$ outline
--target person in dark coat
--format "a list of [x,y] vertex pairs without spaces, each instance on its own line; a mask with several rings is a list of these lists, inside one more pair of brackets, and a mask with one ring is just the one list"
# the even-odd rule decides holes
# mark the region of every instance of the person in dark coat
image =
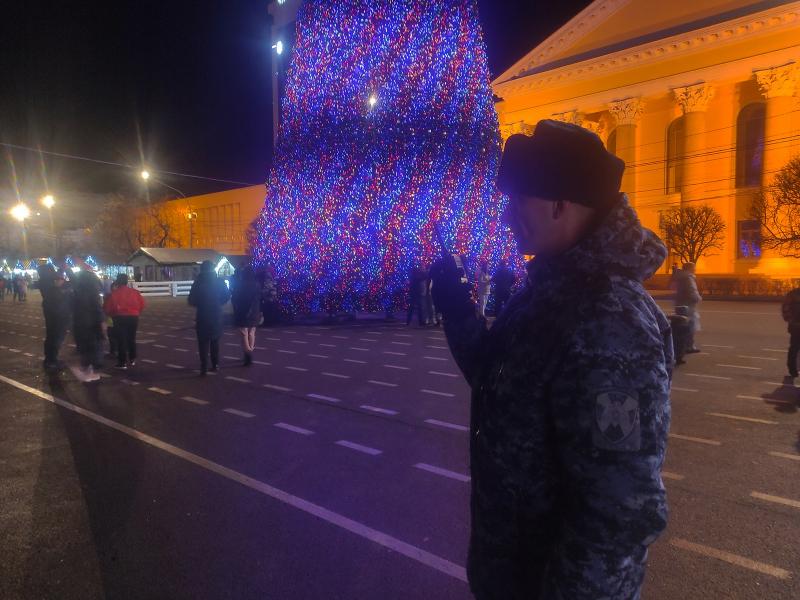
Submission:
[[787,367],[789,376],[793,378],[798,377],[798,369],[797,358],[800,351],[800,287],[790,291],[785,297],[782,306],[782,315],[783,319],[787,324],[788,332],[790,335],[790,342],[787,357]]
[[234,325],[239,331],[242,337],[242,346],[244,354],[244,366],[250,366],[252,362],[252,357],[255,347],[255,336],[256,328],[261,322],[261,287],[253,269],[249,267],[243,267],[238,270],[232,295],[232,302],[234,314]]
[[97,381],[101,376],[94,370],[102,366],[100,355],[101,344],[104,337],[103,327],[104,323],[104,317],[101,300],[101,284],[99,279],[92,271],[81,271],[76,276],[74,288],[73,317],[73,333],[80,358],[80,369],[72,370],[76,377],[82,381]]
[[39,267],[40,285],[40,290],[42,297],[42,306],[45,323],[46,332],[44,344],[44,368],[48,370],[57,370],[63,366],[58,357],[60,348],[64,341],[70,324],[72,313],[72,300],[70,290],[65,287],[65,278],[63,273],[57,273],[51,264]]
[[511,269],[510,270],[504,260],[499,265],[492,278],[492,282],[494,285],[494,312],[495,316],[499,316],[503,307],[510,297],[512,289],[516,281],[516,277]]
[[410,272],[409,281],[409,286],[408,307],[406,325],[410,325],[411,323],[414,311],[417,311],[418,321],[420,327],[428,325],[430,321],[427,296],[429,291],[430,283],[428,271],[418,262]]
[[510,198],[504,213],[521,255],[532,255],[525,281],[490,327],[471,301],[471,286],[462,283],[454,260],[448,256],[433,268],[434,292],[444,315],[445,331],[453,356],[472,389],[470,436],[471,535],[466,574],[476,600],[640,600],[649,548],[667,524],[666,492],[661,477],[669,431],[672,342],[668,319],[642,285],[664,262],[668,250],[655,234],[643,227],[620,187],[625,163],[608,152],[598,136],[575,125],[546,120],[539,122],[532,137],[514,134],[506,143],[496,187]]
[[192,285],[188,299],[188,304],[196,308],[196,328],[201,366],[201,375],[205,375],[209,367],[209,353],[210,355],[210,368],[212,372],[216,371],[219,363],[219,340],[222,335],[222,308],[230,298],[230,293],[223,280],[218,278],[211,261],[204,261],[201,265],[200,272]]

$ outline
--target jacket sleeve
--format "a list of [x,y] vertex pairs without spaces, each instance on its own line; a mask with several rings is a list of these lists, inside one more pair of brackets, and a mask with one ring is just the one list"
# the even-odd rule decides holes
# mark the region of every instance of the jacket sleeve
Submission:
[[486,340],[489,332],[484,318],[471,315],[461,319],[454,320],[445,318],[444,327],[449,347],[456,362],[470,386],[474,384],[480,372],[482,363],[482,351],[485,347]]
[[190,288],[190,292],[187,298],[187,301],[190,306],[197,307],[197,281],[195,280]]
[[580,599],[607,598],[617,600],[638,598],[648,548],[666,527],[667,511],[665,492],[661,477],[670,418],[668,356],[658,327],[642,325],[636,310],[630,309],[620,314],[608,314],[579,327],[569,341],[561,372],[553,381],[550,403],[557,452],[564,481],[562,519],[559,536],[547,578],[548,597]]

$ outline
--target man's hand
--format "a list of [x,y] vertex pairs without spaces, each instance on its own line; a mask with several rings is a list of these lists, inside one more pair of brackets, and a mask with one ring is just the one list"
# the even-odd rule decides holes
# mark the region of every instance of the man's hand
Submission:
[[432,285],[431,292],[435,306],[441,312],[445,319],[458,319],[476,315],[475,305],[471,298],[471,289],[469,285],[461,281],[462,274],[453,257],[449,256],[435,261],[430,270]]

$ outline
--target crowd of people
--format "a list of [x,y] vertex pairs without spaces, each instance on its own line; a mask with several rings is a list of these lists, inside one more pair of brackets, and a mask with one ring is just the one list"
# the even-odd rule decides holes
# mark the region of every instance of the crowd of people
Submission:
[[30,275],[26,273],[22,275],[14,275],[8,278],[4,276],[0,275],[0,302],[5,301],[6,295],[11,295],[14,302],[26,302],[28,289],[32,282]]

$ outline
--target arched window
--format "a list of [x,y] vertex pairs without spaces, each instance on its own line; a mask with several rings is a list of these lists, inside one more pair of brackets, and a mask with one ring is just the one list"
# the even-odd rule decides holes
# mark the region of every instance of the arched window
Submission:
[[665,189],[667,194],[677,193],[681,191],[683,180],[683,161],[685,153],[685,122],[684,117],[680,117],[672,122],[669,126],[667,132],[667,150],[665,176]]
[[764,103],[754,103],[746,106],[741,110],[737,119],[736,173],[736,187],[742,187],[757,186],[761,184],[763,172],[763,165],[765,130],[765,117],[766,109]]
[[608,152],[616,155],[617,147],[617,132],[615,128],[609,135],[607,139],[607,148]]

